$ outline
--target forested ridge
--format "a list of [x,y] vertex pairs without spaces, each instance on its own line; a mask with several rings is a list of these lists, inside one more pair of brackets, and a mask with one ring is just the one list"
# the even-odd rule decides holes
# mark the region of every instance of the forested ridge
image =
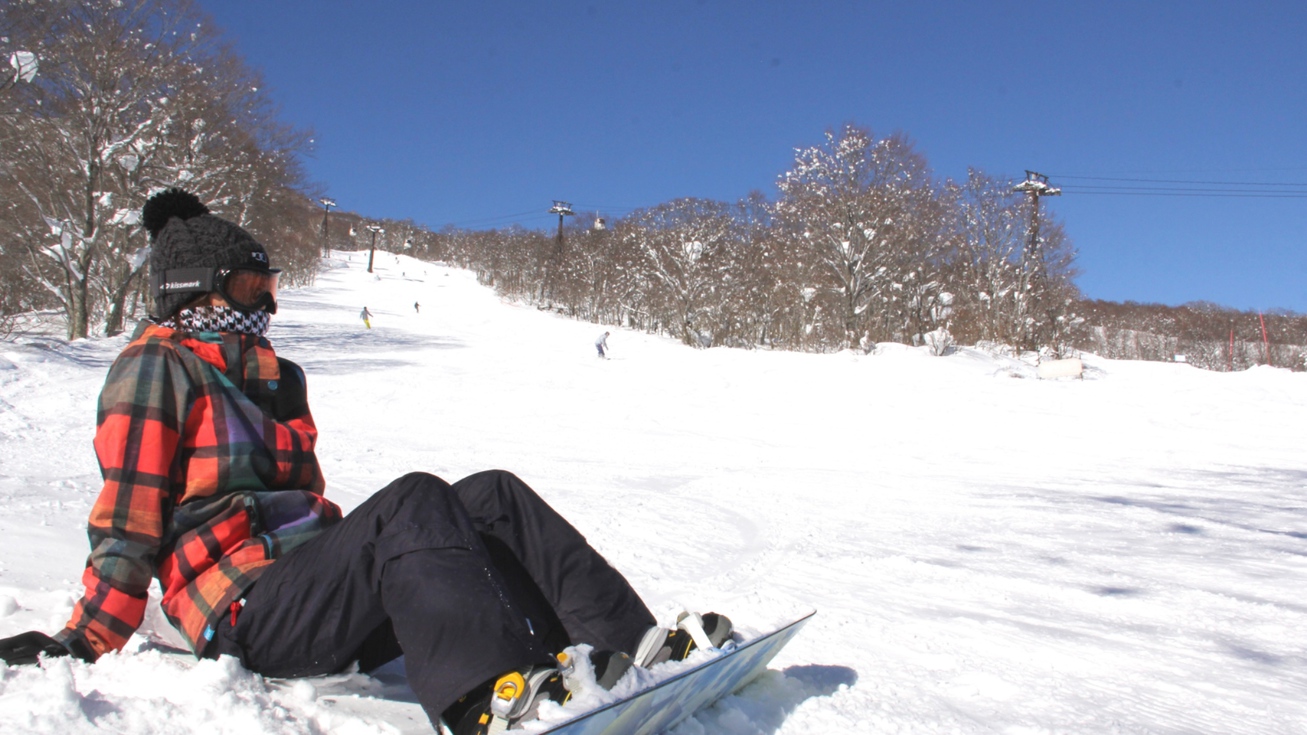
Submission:
[[939,179],[906,134],[881,135],[847,124],[796,150],[791,166],[777,177],[775,198],[756,192],[736,203],[686,198],[642,208],[609,222],[578,212],[555,231],[442,229],[323,208],[323,185],[309,181],[300,161],[311,149],[312,133],[283,124],[261,81],[190,0],[26,0],[0,6],[0,45],[6,74],[0,87],[0,335],[20,334],[37,314],[60,314],[69,339],[119,332],[149,309],[144,273],[148,241],[136,218],[145,199],[165,186],[194,191],[215,213],[245,227],[266,245],[290,286],[312,282],[322,251],[376,248],[469,267],[504,296],[585,320],[668,334],[696,348],[720,346],[811,351],[871,350],[877,342],[919,343],[942,355],[958,344],[1062,357],[1082,350],[1122,359],[1183,360],[1208,369],[1242,369],[1261,362],[1304,370],[1307,317],[1283,313],[1257,315],[1201,303],[1176,307],[1085,300],[1075,287],[1075,251],[1062,223],[1009,178],[972,169],[964,180]]

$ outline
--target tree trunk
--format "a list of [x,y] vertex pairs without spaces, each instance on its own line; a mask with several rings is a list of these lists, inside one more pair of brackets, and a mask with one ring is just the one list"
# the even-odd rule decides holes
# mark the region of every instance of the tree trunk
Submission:
[[74,280],[69,273],[70,282],[67,306],[68,338],[72,340],[85,338],[89,336],[89,296],[87,280],[85,278]]
[[109,301],[104,332],[106,336],[115,336],[123,332],[126,312],[125,305],[134,283],[142,269],[137,269],[127,275],[108,297]]

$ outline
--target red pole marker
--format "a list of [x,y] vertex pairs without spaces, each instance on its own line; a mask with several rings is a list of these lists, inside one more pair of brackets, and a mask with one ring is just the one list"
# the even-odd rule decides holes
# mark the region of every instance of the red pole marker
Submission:
[[1265,350],[1266,360],[1268,367],[1271,363],[1269,348],[1269,343],[1263,314],[1259,312],[1259,318],[1261,325]]

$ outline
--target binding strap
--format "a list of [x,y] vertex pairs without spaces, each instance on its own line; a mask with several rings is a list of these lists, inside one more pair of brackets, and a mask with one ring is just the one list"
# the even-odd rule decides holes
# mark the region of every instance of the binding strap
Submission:
[[688,633],[698,648],[702,650],[710,650],[715,648],[703,627],[701,616],[697,613],[691,613],[685,612],[678,619],[678,628]]

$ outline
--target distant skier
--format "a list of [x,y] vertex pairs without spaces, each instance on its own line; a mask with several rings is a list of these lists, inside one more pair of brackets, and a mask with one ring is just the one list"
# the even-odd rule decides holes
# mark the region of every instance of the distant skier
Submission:
[[365,323],[366,328],[371,329],[370,320],[373,316],[366,306],[362,310],[360,314],[360,319]]
[[599,336],[595,342],[595,346],[597,350],[598,357],[602,359],[606,359],[606,350],[608,349],[607,340],[610,332],[606,331]]
[[415,301],[414,305],[415,311],[415,313],[420,313],[420,305],[419,303]]

